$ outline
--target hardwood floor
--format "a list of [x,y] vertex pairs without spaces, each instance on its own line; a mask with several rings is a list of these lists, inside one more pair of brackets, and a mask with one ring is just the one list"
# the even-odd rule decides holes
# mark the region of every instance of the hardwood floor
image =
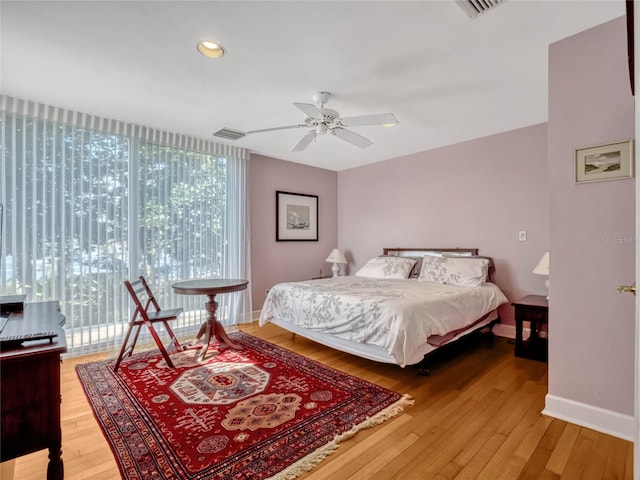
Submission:
[[[253,324],[242,326],[242,330],[338,369],[401,393],[409,393],[416,401],[405,412],[374,428],[366,429],[344,443],[315,469],[301,476],[301,480],[392,479],[431,479],[435,480],[494,479],[632,479],[633,447],[632,443],[541,415],[547,390],[547,364],[513,357],[513,345],[496,336],[492,346],[482,339],[461,352],[435,359],[430,377],[419,376],[416,369],[380,364],[335,351],[289,333],[273,325],[262,327]],[[66,480],[87,479],[98,480],[119,478],[119,472],[110,449],[93,416],[75,372],[75,364],[104,358],[105,354],[65,359],[62,368],[62,414],[63,456]],[[18,459],[15,464],[15,480],[41,480],[46,473],[47,451],[41,451]]]

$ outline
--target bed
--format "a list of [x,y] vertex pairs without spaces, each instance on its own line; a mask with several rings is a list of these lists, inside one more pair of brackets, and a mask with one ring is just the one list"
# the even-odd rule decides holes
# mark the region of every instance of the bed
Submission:
[[499,321],[497,308],[509,300],[491,280],[494,266],[491,258],[478,256],[478,249],[385,248],[382,255],[372,258],[352,276],[347,276],[277,284],[271,288],[263,306],[259,321],[261,326],[271,322],[291,332],[338,350],[379,362],[392,363],[402,367],[419,364],[431,353],[471,333],[491,326]]

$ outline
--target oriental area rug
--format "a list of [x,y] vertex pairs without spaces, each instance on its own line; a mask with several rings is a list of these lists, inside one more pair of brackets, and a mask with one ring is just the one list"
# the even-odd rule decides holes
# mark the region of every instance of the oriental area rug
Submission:
[[210,345],[208,358],[201,363],[195,360],[196,349],[171,353],[176,369],[169,369],[157,350],[135,354],[123,361],[117,373],[113,372],[115,359],[77,365],[77,373],[96,418],[113,452],[124,480],[227,480],[292,479],[311,469],[336,448],[339,442],[356,434],[359,430],[376,425],[401,412],[404,406],[412,403],[410,398],[338,371],[288,350],[242,332],[233,332],[229,337],[242,348],[235,350],[223,344]]

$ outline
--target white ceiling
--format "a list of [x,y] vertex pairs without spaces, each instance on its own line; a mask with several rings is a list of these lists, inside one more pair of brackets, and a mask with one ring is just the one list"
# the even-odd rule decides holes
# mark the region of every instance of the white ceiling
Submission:
[[[399,120],[398,127],[352,127],[375,143],[363,150],[330,135],[321,136],[303,152],[288,152],[306,130],[299,129],[253,134],[233,143],[260,154],[337,171],[547,121],[547,51],[550,43],[625,14],[624,1],[536,1],[510,0],[472,21],[454,1],[227,1],[1,1],[0,6],[1,93],[143,125],[211,139],[214,131],[224,126],[245,131],[301,123],[305,118],[292,102],[312,103],[311,94],[322,89],[334,95],[326,106],[348,116],[393,112]],[[195,50],[197,40],[212,39],[224,45],[228,54],[218,61],[205,58]]]

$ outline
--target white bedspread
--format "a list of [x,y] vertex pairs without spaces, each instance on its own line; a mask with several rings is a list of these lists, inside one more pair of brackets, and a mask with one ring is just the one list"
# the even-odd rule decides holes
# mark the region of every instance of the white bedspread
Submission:
[[464,287],[419,281],[415,279],[397,280],[346,276],[344,277],[278,284],[271,289],[264,304],[259,321],[260,325],[276,319],[307,329],[337,336],[350,341],[375,345],[385,349],[398,365],[403,366],[416,362],[415,354],[431,335],[442,335],[470,324],[508,300],[496,285],[488,282],[479,287]]

